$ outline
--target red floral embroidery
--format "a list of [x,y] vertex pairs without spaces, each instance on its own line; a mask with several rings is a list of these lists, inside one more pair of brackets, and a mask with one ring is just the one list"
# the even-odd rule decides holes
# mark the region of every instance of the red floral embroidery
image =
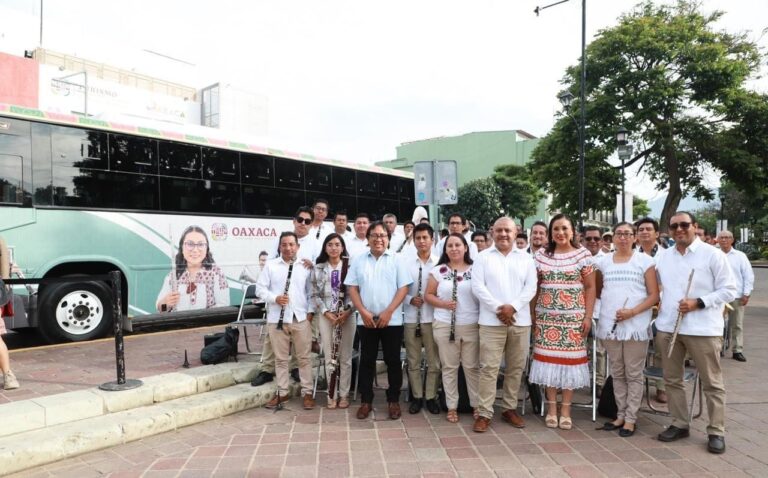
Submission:
[[544,333],[546,340],[556,343],[560,341],[561,337],[561,333],[557,328],[551,327],[549,327]]
[[572,295],[561,289],[558,293],[558,300],[565,308],[569,309],[573,308],[574,303],[573,299],[574,299]]
[[549,293],[543,293],[540,298],[540,304],[545,307],[548,308],[552,305],[553,299],[552,295]]
[[581,342],[582,338],[580,330],[576,329],[569,329],[568,332],[568,337],[571,342],[577,343]]

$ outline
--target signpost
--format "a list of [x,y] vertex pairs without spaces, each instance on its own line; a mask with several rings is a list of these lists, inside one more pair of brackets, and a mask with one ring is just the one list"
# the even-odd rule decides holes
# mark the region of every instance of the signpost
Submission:
[[[456,161],[452,160],[439,161],[439,160],[415,162],[413,166],[414,180],[415,203],[417,206],[450,205],[458,203],[458,188],[457,165]],[[435,208],[435,216],[436,220],[432,223],[435,228],[439,222],[439,208]],[[434,215],[430,212],[430,218]]]

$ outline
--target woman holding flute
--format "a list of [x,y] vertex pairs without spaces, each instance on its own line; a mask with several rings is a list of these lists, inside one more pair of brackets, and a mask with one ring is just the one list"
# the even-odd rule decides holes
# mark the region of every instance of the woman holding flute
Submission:
[[601,298],[600,320],[596,334],[601,340],[607,352],[613,381],[614,392],[618,411],[616,420],[604,424],[602,429],[609,431],[619,429],[619,435],[623,437],[632,436],[636,429],[637,412],[641,404],[643,395],[643,376],[648,342],[651,338],[650,327],[652,308],[659,301],[659,290],[653,258],[643,253],[633,249],[635,230],[633,225],[626,222],[620,222],[612,228],[615,250],[597,260],[597,296]]
[[470,257],[469,246],[464,236],[458,233],[451,233],[446,240],[444,249],[438,263],[431,271],[425,294],[425,301],[434,307],[433,333],[442,366],[442,379],[446,395],[447,413],[447,420],[453,424],[459,421],[457,409],[459,400],[458,381],[458,370],[460,364],[463,368],[466,380],[470,403],[474,410],[477,405],[477,398],[479,346],[479,331],[478,326],[479,304],[471,289],[471,270],[473,261]]

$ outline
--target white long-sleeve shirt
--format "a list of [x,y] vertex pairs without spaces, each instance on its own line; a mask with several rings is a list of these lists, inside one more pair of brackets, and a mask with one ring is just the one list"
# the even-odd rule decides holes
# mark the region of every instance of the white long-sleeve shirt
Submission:
[[[433,250],[439,259],[442,255],[444,251],[446,237],[439,241],[433,246]],[[470,240],[468,240],[469,249],[470,257],[473,261],[477,259],[479,252],[476,244]]]
[[538,283],[536,267],[532,258],[525,250],[513,249],[504,256],[494,245],[480,253],[474,263],[472,270],[472,291],[480,303],[479,325],[505,326],[496,316],[498,307],[505,304],[512,305],[516,312],[514,317],[516,326],[531,326],[531,320],[529,304],[535,295]]
[[[658,330],[669,333],[673,333],[679,310],[679,301],[685,297],[692,299],[702,299],[706,308],[691,311],[683,316],[679,333],[684,335],[705,336],[720,336],[723,332],[723,304],[733,301],[737,294],[736,283],[725,255],[719,250],[697,238],[688,247],[683,255],[674,247],[659,252],[655,257],[657,273],[662,293],[659,314],[655,324]],[[686,295],[687,282],[693,268],[694,273],[690,292]]]
[[[258,296],[264,299],[267,304],[267,323],[278,323],[282,307],[276,303],[276,298],[284,293],[289,266],[288,262],[284,261],[282,257],[268,260],[256,284]],[[289,303],[285,306],[284,321],[291,323],[294,314],[298,322],[305,321],[309,307],[310,283],[309,279],[311,271],[307,269],[297,260],[293,266],[290,286],[288,291]]]
[[754,273],[751,265],[745,253],[732,248],[729,252],[725,253],[727,258],[736,282],[736,289],[737,293],[736,298],[739,299],[744,296],[750,296],[754,286]]
[[[308,234],[303,237],[298,239],[299,248],[296,254],[297,260],[302,259],[309,259],[313,264],[319,254],[322,243],[315,240],[315,236],[312,234]],[[271,246],[267,249],[268,259],[273,259],[279,257],[279,236],[273,240]]]
[[[430,272],[437,263],[438,257],[432,253],[425,263],[415,253],[399,256],[399,259],[407,269],[413,281],[403,302],[404,314],[404,319],[405,323],[417,323],[418,308],[410,304],[411,300],[418,295],[419,285],[419,268],[421,265],[421,297],[423,298],[425,293]],[[425,300],[421,308],[421,323],[431,323],[433,319],[434,309]]]

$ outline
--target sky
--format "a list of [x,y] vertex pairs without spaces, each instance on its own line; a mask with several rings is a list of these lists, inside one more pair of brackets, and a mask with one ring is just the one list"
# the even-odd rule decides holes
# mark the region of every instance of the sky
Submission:
[[[479,131],[521,129],[540,137],[548,133],[560,108],[556,97],[565,68],[579,61],[581,31],[581,2],[574,0],[542,11],[538,18],[533,9],[553,1],[525,0],[282,0],[220,1],[184,0],[46,0],[43,9],[43,47],[199,87],[218,82],[236,85],[268,98],[269,146],[349,161],[370,163],[395,158],[397,145],[407,141]],[[760,36],[768,26],[768,0],[702,0],[704,11],[719,9],[728,12],[718,26],[729,31],[752,30],[750,37],[765,49],[768,45],[768,34]],[[601,29],[614,25],[621,13],[630,10],[637,2],[622,0],[587,0],[587,42]],[[0,5],[39,17],[40,0],[0,0]],[[657,196],[644,177],[629,173],[629,189],[650,200]],[[39,24],[25,30],[33,47],[38,43]],[[751,87],[768,93],[768,79],[762,78],[751,83]],[[143,51],[148,49],[183,61],[171,61]]]

